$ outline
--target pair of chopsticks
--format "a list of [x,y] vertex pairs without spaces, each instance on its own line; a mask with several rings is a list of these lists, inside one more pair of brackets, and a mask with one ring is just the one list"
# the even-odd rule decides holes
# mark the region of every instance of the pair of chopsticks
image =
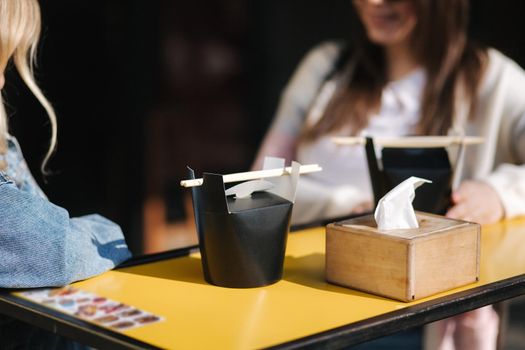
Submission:
[[[390,148],[433,148],[454,146],[458,146],[458,152],[452,182],[452,189],[455,190],[459,185],[461,181],[463,165],[465,161],[465,146],[480,144],[484,142],[484,137],[466,136],[408,136],[406,137],[374,137],[373,140],[375,146]],[[345,145],[349,146],[360,145],[366,145],[366,137],[333,137],[331,141],[338,145]]]
[[[259,178],[279,177],[285,175],[290,175],[293,167],[286,167],[285,169],[281,168],[264,170],[245,172],[229,174],[223,175],[223,182],[228,183],[252,180],[261,179]],[[304,174],[316,172],[323,170],[318,164],[310,164],[308,165],[301,165],[299,172],[300,174]],[[202,177],[197,179],[193,179],[183,180],[179,184],[183,187],[191,187],[200,186],[204,183]]]
[[[408,136],[406,137],[373,137],[374,145],[382,147],[395,148],[425,148],[448,147],[454,145],[472,145],[484,143],[484,138],[472,136]],[[338,145],[366,145],[366,137],[333,137],[331,141]]]
[[[409,136],[407,137],[374,137],[373,139],[376,146],[395,148],[400,148],[404,147],[413,148],[425,148],[446,147],[454,145],[473,145],[483,143],[484,138],[471,136]],[[223,182],[228,183],[252,180],[263,178],[276,177],[291,174],[291,167],[254,171],[223,175]],[[342,145],[366,145],[366,137],[333,137],[332,140],[335,144]],[[306,174],[320,171],[323,169],[317,164],[310,164],[300,166],[300,174]],[[202,178],[183,180],[179,183],[183,187],[191,187],[200,186],[204,183]]]

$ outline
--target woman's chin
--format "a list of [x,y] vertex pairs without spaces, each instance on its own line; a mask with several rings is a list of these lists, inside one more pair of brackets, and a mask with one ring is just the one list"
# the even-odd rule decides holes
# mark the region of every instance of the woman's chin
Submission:
[[377,45],[384,46],[392,46],[400,43],[404,41],[404,36],[398,35],[398,33],[390,31],[369,31],[368,34],[369,40],[373,43]]

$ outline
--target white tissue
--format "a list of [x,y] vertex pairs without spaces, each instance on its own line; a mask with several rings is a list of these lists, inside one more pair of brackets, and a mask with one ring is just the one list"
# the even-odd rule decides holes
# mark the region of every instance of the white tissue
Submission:
[[419,227],[412,204],[412,202],[415,196],[415,189],[425,183],[430,183],[432,181],[416,177],[410,177],[388,192],[384,197],[379,200],[374,216],[379,230],[418,228]]

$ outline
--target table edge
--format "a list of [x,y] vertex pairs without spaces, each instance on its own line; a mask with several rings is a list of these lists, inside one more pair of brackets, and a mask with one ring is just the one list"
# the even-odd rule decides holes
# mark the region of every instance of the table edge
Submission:
[[268,349],[278,350],[287,349],[337,349],[354,345],[392,334],[459,314],[525,294],[525,273],[502,280],[448,295],[361,321],[345,325],[340,327],[269,347]]

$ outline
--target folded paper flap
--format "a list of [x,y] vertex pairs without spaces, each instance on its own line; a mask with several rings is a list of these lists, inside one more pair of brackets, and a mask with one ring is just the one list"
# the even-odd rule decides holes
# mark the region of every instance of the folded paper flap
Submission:
[[201,192],[202,204],[205,212],[210,213],[236,213],[266,207],[273,205],[277,205],[291,202],[273,194],[264,192],[255,192],[250,196],[242,198],[227,197],[224,187],[223,176],[218,174],[204,173],[203,176],[204,181],[202,187],[200,188]]
[[276,186],[272,182],[265,180],[253,180],[251,181],[247,181],[234,186],[226,190],[226,196],[233,196],[236,198],[249,198],[254,192],[265,191],[270,189]]
[[456,229],[474,224],[468,222],[452,219],[437,215],[420,212],[416,212],[416,216],[419,226],[418,228],[383,230],[378,229],[373,215],[369,215],[334,223],[334,225],[342,227],[351,231],[366,234],[382,235],[404,239],[409,239],[420,238],[440,233],[446,230]]
[[[226,196],[235,196],[227,200],[228,207],[230,212],[237,212],[245,210],[283,204],[287,203],[294,202],[301,165],[296,162],[292,162],[291,170],[289,176],[271,177],[241,183],[226,190]],[[282,169],[283,174],[287,173],[285,166],[285,158],[265,157],[262,170],[269,170]],[[264,191],[269,195],[263,195]]]
[[224,184],[222,175],[210,173],[203,173],[203,184],[201,188],[201,196],[203,203],[202,203],[205,212],[228,212],[228,208],[226,198]]
[[265,208],[275,206],[285,205],[287,206],[291,205],[291,202],[279,196],[269,192],[264,191],[262,192],[255,192],[249,197],[242,198],[238,198],[228,197],[227,200],[228,205],[228,209],[230,213],[238,213],[249,210],[253,210]]
[[[301,164],[297,162],[293,161],[292,163],[290,176],[285,176],[277,178],[268,178],[267,181],[273,182],[274,186],[268,190],[268,191],[285,199],[293,203],[295,200],[296,193],[298,181],[300,173]],[[275,161],[271,161],[267,163],[273,166]],[[284,169],[284,159],[282,159],[282,165]],[[266,166],[266,159],[264,166]],[[272,157],[265,157],[268,158]]]
[[[194,208],[196,218],[197,230],[202,224],[203,213],[207,212],[212,213],[229,213],[266,207],[270,205],[290,204],[295,200],[295,196],[301,165],[294,161],[289,169],[285,169],[285,160],[281,158],[266,157],[265,162],[265,169],[277,170],[281,169],[280,174],[290,176],[284,176],[272,177],[243,182],[225,190],[225,177],[232,176],[209,173],[204,173],[202,179],[195,179],[195,172],[188,166],[188,176],[189,180],[184,180],[191,183]],[[311,165],[304,171],[319,171],[319,167],[315,164],[315,169]],[[268,196],[257,196],[252,198],[254,194],[268,192]],[[196,180],[200,180],[197,184],[193,184]],[[268,176],[275,176],[273,173]]]

